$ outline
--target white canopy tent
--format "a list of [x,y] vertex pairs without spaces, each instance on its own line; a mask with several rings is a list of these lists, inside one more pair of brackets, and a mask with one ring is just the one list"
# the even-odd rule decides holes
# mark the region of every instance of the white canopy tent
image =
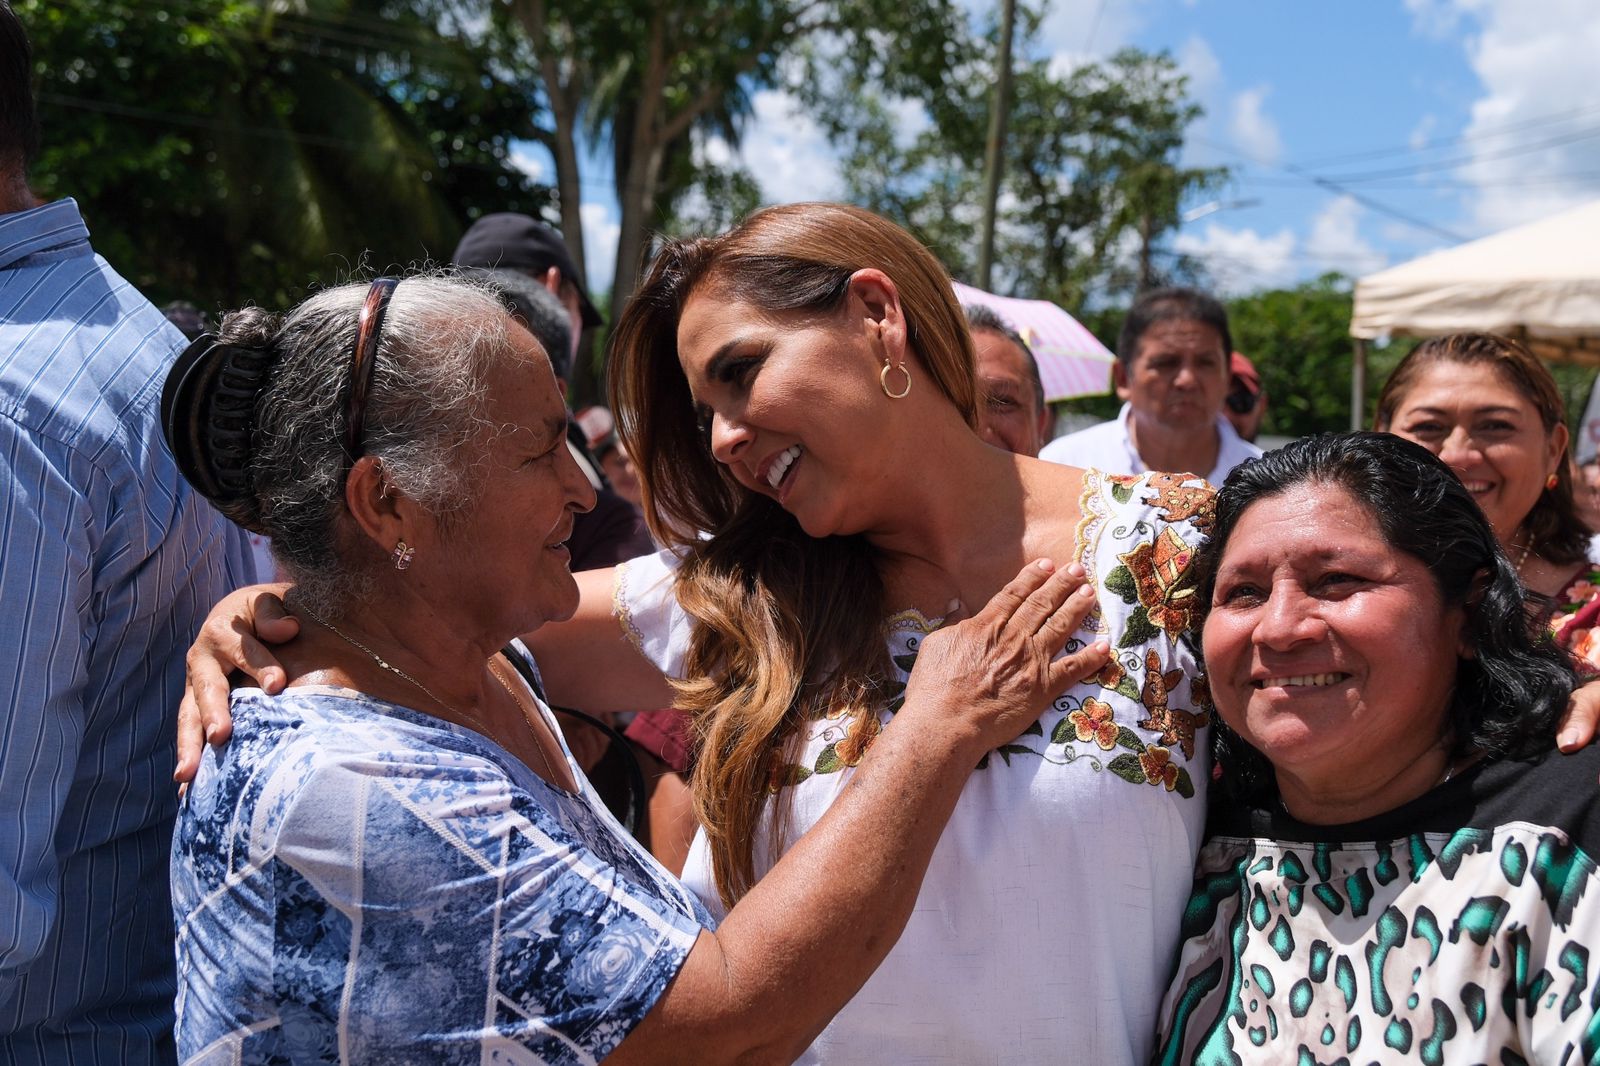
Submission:
[[1518,337],[1544,360],[1600,365],[1600,200],[1575,209],[1416,259],[1357,280],[1350,334],[1357,338],[1352,390],[1352,428],[1360,428],[1365,387],[1366,341],[1385,334],[1424,336],[1461,331],[1490,331]]

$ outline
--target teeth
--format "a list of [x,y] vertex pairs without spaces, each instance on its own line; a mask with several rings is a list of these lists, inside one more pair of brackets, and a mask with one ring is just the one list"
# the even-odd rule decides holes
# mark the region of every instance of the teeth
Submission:
[[770,487],[775,489],[789,468],[801,453],[801,447],[797,444],[787,449],[776,458],[770,467],[766,478]]
[[1490,491],[1493,487],[1492,483],[1484,481],[1464,481],[1463,486],[1471,493],[1478,494]]
[[1321,687],[1337,683],[1346,675],[1339,673],[1321,673],[1312,675],[1302,675],[1270,678],[1257,683],[1257,687]]

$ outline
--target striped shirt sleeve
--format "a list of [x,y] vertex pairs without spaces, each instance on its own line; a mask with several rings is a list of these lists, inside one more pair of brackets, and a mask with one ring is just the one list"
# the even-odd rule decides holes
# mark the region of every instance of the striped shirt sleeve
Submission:
[[88,651],[91,639],[92,578],[89,501],[29,434],[21,433],[10,418],[0,418],[0,542],[7,546],[0,565],[0,668],[0,805],[0,1006],[12,999],[20,976],[41,952],[57,917],[58,873],[54,840],[84,739]]

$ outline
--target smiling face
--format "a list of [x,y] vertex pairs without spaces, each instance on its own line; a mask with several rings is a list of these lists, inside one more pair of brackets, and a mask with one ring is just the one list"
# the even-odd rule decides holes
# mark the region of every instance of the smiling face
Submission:
[[853,293],[840,311],[828,315],[766,311],[707,286],[690,295],[678,324],[678,353],[710,451],[747,490],[771,497],[792,514],[811,537],[855,533],[871,527],[892,486],[894,473],[885,448],[875,447],[895,413],[878,380],[882,363],[873,323]]
[[1283,772],[1312,783],[1364,777],[1386,782],[1437,743],[1444,734],[1464,622],[1461,607],[1446,608],[1429,569],[1418,559],[1390,546],[1371,511],[1340,486],[1304,482],[1249,505],[1235,524],[1219,565],[1212,604],[1203,629],[1204,652],[1214,700],[1222,720]]
[[1440,360],[1424,368],[1398,401],[1388,430],[1428,448],[1450,466],[1484,511],[1502,544],[1510,545],[1545,488],[1546,478],[1557,470],[1567,447],[1567,429],[1559,424],[1548,433],[1534,404],[1491,364]]
[[474,502],[440,530],[437,556],[417,576],[427,576],[437,597],[445,597],[455,610],[511,636],[532,630],[541,623],[569,618],[577,608],[577,588],[569,568],[570,556],[566,546],[576,514],[594,506],[594,493],[566,444],[567,413],[548,360],[527,330],[516,324],[508,330],[514,355],[489,372],[487,418],[497,428],[478,459],[474,473],[482,480]]
[[1017,454],[1036,457],[1046,438],[1049,418],[1049,409],[1040,409],[1025,353],[1010,339],[990,329],[977,328],[972,331],[981,399],[979,409],[979,432],[988,442]]
[[1155,322],[1141,335],[1135,355],[1125,368],[1120,362],[1114,367],[1118,396],[1130,404],[1136,416],[1171,432],[1198,432],[1214,425],[1230,381],[1229,358],[1220,333],[1208,324],[1194,320],[1176,319]]

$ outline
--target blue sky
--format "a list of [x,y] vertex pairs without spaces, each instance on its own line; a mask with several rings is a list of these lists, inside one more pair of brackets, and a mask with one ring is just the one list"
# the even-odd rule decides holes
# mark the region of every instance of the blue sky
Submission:
[[[1190,77],[1191,93],[1207,110],[1188,147],[1191,162],[1234,166],[1236,181],[1209,203],[1197,203],[1173,243],[1207,263],[1215,286],[1228,293],[1290,283],[1331,269],[1357,275],[1600,197],[1600,0],[1053,0],[1036,51],[1067,65],[1129,45],[1171,52]],[[760,179],[768,202],[837,196],[838,169],[826,140],[782,93],[759,92],[739,153]],[[586,183],[584,213],[593,287],[608,286],[617,209],[603,181]],[[610,176],[598,165],[589,176]]]

